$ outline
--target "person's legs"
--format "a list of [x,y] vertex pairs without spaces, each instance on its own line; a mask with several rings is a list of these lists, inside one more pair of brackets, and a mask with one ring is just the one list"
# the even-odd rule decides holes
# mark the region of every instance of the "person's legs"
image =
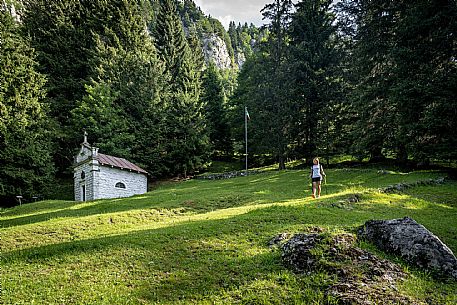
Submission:
[[317,182],[318,192],[318,196],[317,197],[319,198],[321,194],[321,182],[319,181]]
[[312,184],[312,197],[315,198],[316,196],[316,182],[313,181]]

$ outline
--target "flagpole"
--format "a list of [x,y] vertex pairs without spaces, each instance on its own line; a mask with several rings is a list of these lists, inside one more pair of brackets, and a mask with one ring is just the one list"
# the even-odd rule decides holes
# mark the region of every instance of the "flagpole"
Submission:
[[245,106],[245,142],[245,176],[249,175],[248,174],[248,136],[247,119],[247,107]]

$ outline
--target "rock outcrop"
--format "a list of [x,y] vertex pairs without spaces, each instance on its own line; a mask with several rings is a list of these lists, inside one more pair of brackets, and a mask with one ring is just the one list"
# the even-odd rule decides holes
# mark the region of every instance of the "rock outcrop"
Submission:
[[[398,282],[404,280],[407,276],[400,267],[386,260],[381,259],[365,250],[355,247],[355,236],[348,234],[341,234],[332,237],[328,235],[312,233],[313,234],[296,234],[288,241],[282,245],[282,260],[285,265],[296,273],[326,272],[335,276],[337,280],[327,288],[326,294],[338,300],[338,304],[357,304],[361,305],[384,304],[423,304],[401,293],[397,289]],[[281,243],[285,235],[281,234],[275,237],[270,243]]]
[[359,203],[363,200],[360,194],[351,194],[348,198],[337,201],[338,202],[333,202],[329,204],[325,202],[319,204],[318,206],[328,207],[328,206],[341,209],[351,210],[353,209],[355,204]]
[[14,2],[10,1],[4,1],[0,2],[0,9],[1,9],[6,12],[10,13],[10,14],[16,22],[21,22],[21,18],[18,11],[17,10],[16,6],[19,5],[19,6],[23,4],[20,2],[22,1],[18,0]]
[[246,61],[246,57],[243,51],[239,50],[236,50],[235,53],[235,62],[240,70]]
[[441,177],[440,178],[424,180],[414,182],[410,183],[399,183],[394,185],[390,185],[386,187],[378,189],[380,193],[388,193],[401,192],[405,191],[405,190],[413,187],[429,185],[439,185],[445,183],[446,179],[447,178]]
[[365,223],[358,231],[358,236],[366,240],[371,242],[384,251],[401,256],[408,262],[417,266],[428,270],[437,272],[439,274],[450,276],[457,280],[457,259],[449,248],[437,237],[423,226],[419,224],[411,218],[406,217],[402,219],[386,220],[372,220]]
[[230,69],[232,66],[232,60],[229,53],[227,46],[223,39],[216,34],[212,33],[211,34],[207,34],[203,37],[202,41],[203,45],[203,52],[206,62],[212,62],[220,69]]
[[282,254],[281,258],[285,266],[297,273],[302,273],[316,269],[318,265],[317,261],[318,257],[313,255],[312,251],[323,239],[322,235],[314,233],[310,234],[297,234],[292,237],[289,241],[282,246]]

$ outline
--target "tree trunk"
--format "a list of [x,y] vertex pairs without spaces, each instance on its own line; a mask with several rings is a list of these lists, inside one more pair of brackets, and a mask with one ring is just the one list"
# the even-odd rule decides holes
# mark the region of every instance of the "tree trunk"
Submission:
[[285,160],[283,155],[280,155],[279,158],[279,166],[278,170],[284,170],[286,169]]
[[386,159],[384,155],[383,156],[381,147],[373,147],[370,153],[370,158],[369,162],[380,162],[385,160]]
[[406,149],[404,145],[399,145],[399,146],[396,157],[396,161],[401,164],[405,164],[407,162],[408,158],[408,154]]

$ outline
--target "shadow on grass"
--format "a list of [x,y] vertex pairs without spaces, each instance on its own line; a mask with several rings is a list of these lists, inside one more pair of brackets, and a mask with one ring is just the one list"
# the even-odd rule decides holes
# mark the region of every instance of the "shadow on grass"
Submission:
[[451,208],[457,208],[457,181],[453,180],[440,185],[422,186],[416,187],[412,189],[406,189],[404,193],[410,196],[421,200],[425,200],[432,203],[439,205],[443,205],[447,206]]
[[[66,263],[71,264],[80,255],[92,257],[94,259],[85,260],[88,265],[97,260],[111,260],[120,248],[132,253],[142,252],[141,258],[131,262],[118,261],[115,268],[126,268],[125,273],[135,277],[135,271],[128,270],[128,265],[134,265],[136,270],[145,278],[135,292],[136,297],[154,302],[172,302],[176,301],[202,299],[209,295],[220,295],[224,291],[247,285],[258,280],[267,279],[272,275],[284,272],[277,253],[270,251],[267,246],[269,238],[286,229],[289,225],[299,222],[305,226],[318,224],[324,226],[335,225],[339,222],[337,217],[328,213],[321,224],[313,217],[305,216],[302,207],[283,207],[262,209],[226,219],[196,221],[154,230],[148,230],[122,235],[70,242],[5,253],[2,258],[3,264],[20,261],[30,264],[58,261],[58,268],[66,269]],[[79,268],[92,269],[91,267],[79,265]],[[136,279],[132,277],[125,282]]]
[[[304,187],[300,174],[296,172],[292,174],[263,174],[246,178],[244,177],[222,182],[216,181],[193,181],[176,185],[172,185],[148,194],[129,198],[102,200],[84,203],[78,202],[56,202],[48,202],[45,207],[40,207],[40,202],[21,210],[30,213],[35,212],[36,214],[20,216],[19,209],[7,211],[1,215],[11,219],[0,220],[0,228],[12,227],[42,222],[57,218],[73,218],[146,209],[172,209],[181,208],[189,212],[201,213],[217,209],[247,205],[254,203],[269,203],[277,201],[299,199],[304,197],[304,192],[301,191]],[[50,209],[58,209],[50,212],[42,212]]]

